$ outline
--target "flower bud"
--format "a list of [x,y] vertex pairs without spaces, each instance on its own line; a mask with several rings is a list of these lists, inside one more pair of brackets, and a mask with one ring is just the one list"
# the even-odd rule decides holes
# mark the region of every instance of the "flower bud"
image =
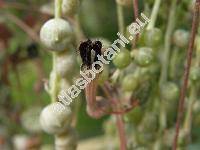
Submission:
[[71,116],[71,111],[69,107],[66,107],[62,104],[58,102],[57,102],[49,105],[44,108],[40,115],[40,123],[44,131],[50,134],[60,134],[64,132],[68,128],[69,128],[72,117]]
[[144,37],[144,39],[146,46],[155,47],[159,45],[160,43],[161,45],[162,35],[162,31],[158,28],[154,28],[150,30],[148,30],[146,31]]
[[22,126],[27,130],[32,133],[38,133],[42,131],[42,129],[39,122],[39,117],[40,113],[42,110],[42,108],[40,107],[31,107],[33,108],[29,108],[27,111],[23,112],[21,119]]
[[194,102],[193,107],[193,111],[194,115],[199,114],[200,112],[200,101],[198,100]]
[[74,60],[76,59],[74,55],[67,52],[63,53],[62,53],[58,55],[57,54],[56,65],[56,69],[58,74],[62,77],[70,76],[74,73],[75,69],[74,70],[75,66],[75,62]]
[[156,131],[158,127],[158,118],[157,114],[148,112],[148,113],[145,114],[139,127],[139,130],[143,132],[147,132],[152,133]]
[[126,114],[127,120],[129,123],[133,123],[134,125],[138,125],[141,121],[143,116],[143,112],[140,106],[138,106],[133,109],[133,110]]
[[171,82],[167,82],[169,83],[165,83],[161,88],[161,97],[163,100],[167,100],[172,101],[177,99],[179,94],[179,89],[178,87],[175,83]]
[[123,69],[127,67],[131,62],[131,56],[129,51],[125,49],[124,49],[120,51],[113,60],[114,65],[118,68],[121,69]]
[[196,82],[200,80],[200,67],[192,67],[190,73],[190,79],[191,81]]
[[126,76],[125,77],[122,82],[122,89],[126,91],[133,91],[138,87],[139,83],[139,79],[133,74],[130,74]]
[[55,18],[48,21],[42,26],[40,33],[40,37],[41,41],[49,50],[54,51],[62,51],[67,49],[72,44],[73,38],[73,31],[70,25],[67,21],[64,20],[59,18]]
[[185,30],[181,29],[179,29],[175,31],[173,37],[173,41],[175,45],[182,48],[182,47],[186,47],[188,45],[189,41],[189,32]]
[[26,135],[20,134],[19,135],[15,135],[12,140],[13,141],[13,145],[15,150],[26,150],[27,148],[27,143],[30,137]]
[[151,64],[154,58],[153,51],[151,48],[145,47],[143,47],[138,50],[136,50],[134,56],[136,64],[137,64],[142,67],[145,67]]

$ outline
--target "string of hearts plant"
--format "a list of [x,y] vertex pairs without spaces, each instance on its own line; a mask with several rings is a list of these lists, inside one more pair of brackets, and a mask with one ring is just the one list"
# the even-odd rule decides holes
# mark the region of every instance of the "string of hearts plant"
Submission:
[[[199,8],[199,0],[196,1],[191,38],[189,43],[189,32],[185,29],[178,29],[176,18],[180,12],[181,5],[177,5],[183,2],[175,0],[164,6],[161,0],[152,1],[150,0],[144,2],[144,12],[149,14],[151,20],[149,24],[142,33],[136,35],[132,43],[125,48],[121,47],[121,51],[115,57],[113,61],[113,65],[105,66],[103,71],[96,75],[95,79],[88,84],[85,89],[86,104],[88,115],[93,118],[98,119],[106,115],[110,115],[109,119],[104,123],[105,135],[109,141],[113,141],[113,146],[110,142],[106,143],[113,148],[124,150],[131,149],[137,150],[141,149],[166,150],[171,149],[174,141],[173,149],[184,148],[189,144],[191,139],[186,138],[191,136],[192,116],[195,100],[198,96],[197,90],[200,88],[198,84],[200,77],[199,72],[199,48],[200,43],[198,37],[195,46],[197,50],[192,63],[192,67],[190,75],[189,96],[188,105],[184,106],[184,100],[190,69],[195,36],[199,37],[197,31]],[[40,35],[42,43],[49,49],[53,56],[53,68],[50,75],[49,84],[45,86],[52,99],[52,103],[44,108],[40,117],[41,125],[46,132],[55,135],[55,141],[56,149],[76,149],[77,137],[72,125],[74,106],[65,107],[58,101],[57,96],[60,91],[67,88],[70,82],[66,76],[73,67],[74,51],[68,51],[73,48],[76,38],[76,44],[82,42],[78,47],[80,56],[82,61],[81,70],[86,70],[91,69],[91,65],[97,60],[97,54],[101,55],[104,51],[105,40],[92,40],[88,39],[81,42],[84,37],[79,27],[76,14],[79,4],[79,0],[55,0],[55,18],[48,21],[44,24],[41,30]],[[125,26],[124,13],[124,8],[129,7],[133,2],[134,14],[134,20],[138,18],[140,10],[138,0],[116,0],[118,23],[118,28],[121,34],[124,34],[128,39],[129,35]],[[176,131],[174,125],[176,117],[179,93],[179,86],[182,85],[180,80],[183,70],[183,62],[185,58],[184,48],[190,43],[187,59],[187,65],[184,76],[184,82],[180,96],[180,101]],[[61,18],[62,12],[77,24],[74,30],[69,22]],[[181,121],[183,117],[183,106],[187,109],[184,121],[184,127],[181,126]],[[116,135],[119,135],[120,145],[116,142]],[[97,96],[99,89],[103,96]],[[181,127],[179,139],[178,137],[180,126]],[[165,35],[163,35],[163,30],[166,30]],[[97,70],[100,66],[95,66]],[[118,128],[116,133],[115,126]],[[188,1],[183,3],[189,4]],[[152,6],[152,11],[149,10]],[[168,20],[166,25],[165,20]]]

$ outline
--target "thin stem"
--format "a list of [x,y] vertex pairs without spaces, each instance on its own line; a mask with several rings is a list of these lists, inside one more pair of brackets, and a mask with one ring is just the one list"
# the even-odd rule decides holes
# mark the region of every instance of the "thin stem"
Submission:
[[160,8],[161,0],[157,0],[154,2],[154,6],[151,14],[150,21],[150,22],[147,27],[147,30],[149,30],[153,28],[154,28],[155,24],[158,14],[159,8]]
[[196,89],[194,85],[191,87],[191,89],[190,94],[188,107],[187,110],[185,119],[184,124],[184,129],[187,135],[187,137],[190,137],[191,129],[192,115],[192,110],[194,103],[195,102],[197,97],[196,96]]
[[173,0],[171,5],[170,12],[168,20],[168,23],[166,32],[165,36],[164,51],[162,65],[161,63],[162,67],[160,79],[160,86],[161,88],[162,84],[166,82],[167,81],[168,71],[169,59],[171,43],[171,38],[173,30],[175,25],[175,21],[176,15],[175,16],[176,8],[176,4],[177,0]]
[[133,0],[133,4],[134,12],[135,22],[136,20],[139,16],[139,11],[138,4],[138,0]]
[[76,35],[77,43],[85,38],[81,27],[79,16],[77,13],[74,18],[74,23],[76,27],[75,30]]
[[52,73],[50,78],[51,82],[51,88],[50,86],[51,90],[50,94],[51,92],[51,96],[52,102],[56,102],[57,101],[58,87],[59,78],[57,73],[56,66],[57,55],[54,51],[53,54],[53,66]]
[[160,122],[160,127],[159,130],[161,134],[162,132],[166,127],[167,125],[167,113],[165,109],[165,105],[162,99],[161,101],[160,105],[161,103],[160,110],[159,120]]
[[39,37],[33,29],[31,28],[16,16],[10,13],[6,12],[5,15],[8,19],[8,20],[13,22],[18,26],[29,35],[31,39],[38,43],[40,43]]
[[72,127],[76,128],[78,117],[79,112],[81,105],[82,105],[81,100],[77,100],[79,101],[75,101],[74,108],[73,107],[74,110],[72,118],[71,125]]
[[85,93],[87,105],[87,111],[88,115],[92,117],[93,118],[98,119],[107,114],[108,114],[109,110],[111,109],[109,104],[108,104],[102,101],[105,101],[103,100],[97,100],[96,94],[97,92],[98,80],[99,74],[96,74],[95,80],[94,78],[88,85],[87,85],[85,89]]
[[[159,86],[161,90],[163,83],[164,85],[166,81],[167,82],[168,69],[169,59],[170,50],[171,42],[171,37],[175,23],[175,16],[176,4],[176,0],[173,0],[171,5],[170,12],[168,20],[167,28],[165,36],[164,52],[163,57],[164,57],[161,65],[162,65],[161,75],[160,77]],[[166,127],[167,122],[166,115],[166,111],[167,110],[163,109],[162,110],[164,103],[161,102],[160,113],[161,111],[160,120],[160,134]],[[152,27],[152,26],[153,25],[149,26]]]
[[3,2],[1,3],[0,1],[0,7],[4,9],[12,8],[16,9],[29,11],[34,12],[32,11],[39,13],[41,13],[40,9],[37,8],[32,6],[30,7],[26,7],[28,6],[22,3],[16,2]]
[[[59,78],[58,75],[56,66],[57,60],[57,55],[59,55],[55,52],[52,53],[53,59],[53,68],[50,79],[51,83],[51,88],[50,86],[51,91],[50,91],[52,102],[53,102],[57,101],[58,87]],[[62,13],[62,0],[55,0],[55,18],[60,18]]]
[[179,57],[180,53],[178,52],[180,52],[178,48],[174,48],[171,56],[170,67],[169,74],[171,75],[169,75],[171,79],[175,79],[176,75],[176,69],[177,65],[175,64],[177,64],[177,60]]
[[177,118],[176,125],[176,133],[174,138],[173,149],[174,150],[176,150],[177,146],[177,142],[179,134],[179,130],[183,115],[184,111],[184,104],[186,92],[188,84],[189,71],[190,71],[191,64],[193,51],[194,47],[195,37],[196,36],[199,23],[199,19],[200,5],[200,0],[196,0],[194,14],[193,13],[193,18],[191,34],[190,40],[187,53],[187,61],[186,66],[184,71],[184,75],[183,84],[181,89],[179,102]]
[[116,115],[117,122],[116,122],[118,129],[120,140],[121,144],[120,142],[120,150],[126,150],[126,143],[125,130],[123,129],[125,129],[122,115]]
[[62,0],[55,0],[55,18],[60,18],[62,14]]
[[[120,150],[126,150],[127,148],[127,143],[125,131],[125,127],[123,119],[123,115],[121,114],[115,114],[116,118],[116,123],[119,135],[120,141]],[[117,104],[119,102],[116,97],[118,96],[115,95],[111,95],[111,93],[113,94],[114,92],[109,92],[110,87],[109,83],[105,83],[104,88],[103,88],[105,93],[107,97],[112,103]]]
[[[126,136],[125,135],[125,131],[123,119],[122,115],[116,115],[117,122],[116,122],[120,138],[120,149],[122,150],[126,150],[127,146]],[[119,32],[122,34],[124,34],[124,22],[123,7],[121,5],[117,4],[117,8],[118,22]]]
[[4,1],[0,1],[0,6],[1,8],[4,3]]
[[124,34],[124,21],[123,8],[121,5],[117,4],[117,12],[118,20],[118,24],[119,32],[122,34]]

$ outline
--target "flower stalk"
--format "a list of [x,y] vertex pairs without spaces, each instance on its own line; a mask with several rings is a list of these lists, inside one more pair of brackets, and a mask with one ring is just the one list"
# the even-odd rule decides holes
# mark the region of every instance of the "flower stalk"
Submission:
[[161,75],[160,80],[160,86],[167,81],[168,72],[169,58],[170,53],[171,41],[172,34],[175,24],[176,14],[175,16],[177,5],[177,0],[173,0],[171,6],[170,12],[168,20],[167,28],[165,36],[164,47],[164,52],[163,56],[164,56],[161,66],[162,65]]
[[50,89],[51,89],[50,93],[52,101],[52,103],[57,101],[58,87],[59,78],[58,75],[56,67],[57,53],[55,52],[53,52],[52,56],[53,54],[53,67],[52,72],[50,76],[50,84],[51,82],[50,87],[51,85]]
[[189,103],[187,109],[186,115],[183,126],[185,132],[187,136],[187,138],[188,136],[190,141],[191,136],[190,138],[192,123],[192,113],[194,104],[197,98],[196,93],[196,87],[194,86],[191,87],[190,95],[188,101],[189,99]]
[[147,30],[150,30],[154,28],[157,18],[160,6],[161,2],[161,0],[157,0],[154,2],[154,6],[151,14],[150,21],[150,22],[147,27]]
[[55,0],[55,18],[60,18],[62,14],[62,0]]
[[117,5],[117,11],[118,21],[118,25],[119,31],[122,35],[124,32],[124,17],[123,10],[123,6],[122,6],[118,4]]
[[[170,12],[168,20],[167,28],[165,36],[164,48],[163,61],[161,63],[162,68],[161,69],[161,74],[159,82],[159,86],[161,90],[162,85],[163,85],[167,82],[168,78],[168,73],[169,59],[171,43],[171,38],[173,30],[175,25],[175,20],[176,16],[175,14],[177,6],[176,7],[177,1],[178,0],[173,0],[171,6]],[[166,112],[162,107],[165,107],[163,106],[161,107],[160,112],[161,112],[160,119],[160,132],[161,132],[166,128],[167,122]],[[150,23],[152,24],[148,27],[151,28],[154,23],[152,23]],[[155,18],[153,14],[152,16],[153,18],[153,22],[156,17]],[[164,104],[162,102],[161,105],[163,105]],[[159,4],[158,2],[157,6]],[[156,7],[155,9],[157,9]]]
[[[56,102],[57,100],[58,89],[58,85],[59,79],[56,67],[57,53],[55,52],[52,53],[53,61],[53,67],[52,72],[50,78],[50,93],[52,101],[52,102]],[[62,14],[62,0],[55,0],[55,18],[60,18]]]
[[[120,139],[120,149],[122,150],[126,150],[127,148],[127,144],[125,132],[125,128],[123,119],[123,115],[121,113],[120,115],[116,115],[116,121],[117,119],[116,124],[117,126]],[[121,34],[124,34],[124,22],[123,7],[121,5],[117,4],[117,10],[118,20],[118,24],[119,30]]]

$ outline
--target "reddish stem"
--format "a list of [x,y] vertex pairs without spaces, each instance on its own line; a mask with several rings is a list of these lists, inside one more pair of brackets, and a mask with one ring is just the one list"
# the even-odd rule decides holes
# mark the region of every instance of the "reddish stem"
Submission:
[[[87,103],[87,113],[92,117],[97,119],[100,118],[106,114],[110,114],[108,112],[109,108],[113,109],[112,108],[109,104],[109,103],[104,105],[104,107],[100,108],[98,107],[96,99],[97,80],[96,78],[86,87],[85,91]],[[116,118],[116,123],[119,134],[120,140],[120,150],[126,150],[126,144],[125,129],[122,114],[115,114]],[[115,104],[116,105],[113,105],[117,107],[117,111],[119,109],[117,104],[118,104],[119,101],[117,101],[116,95],[112,95],[115,93],[109,84],[107,84],[109,83],[105,84],[105,90],[104,90],[107,97],[109,99],[111,103]]]
[[40,43],[40,39],[36,32],[21,20],[21,19],[14,15],[10,13],[5,13],[5,16],[8,18],[18,26],[30,36],[30,38],[33,38],[31,39],[38,43]]
[[117,122],[116,120],[117,128],[119,133],[120,141],[120,150],[126,150],[126,142],[127,144],[126,140],[124,123],[122,115],[116,115]]
[[41,13],[41,11],[35,7],[31,7],[31,8],[26,6],[26,5],[19,2],[5,2],[2,0],[0,0],[0,8],[6,8],[4,9],[12,8],[22,10],[30,11],[34,12],[32,11],[39,13]]
[[0,8],[3,6],[4,2],[2,1],[0,1]]
[[103,107],[102,105],[102,108],[99,108],[97,103],[99,103],[96,100],[97,85],[98,79],[98,74],[97,74],[94,80],[93,80],[89,83],[85,89],[85,92],[87,104],[87,111],[88,115],[96,119],[98,119],[105,115],[107,111],[106,112],[107,107]]
[[[125,127],[123,119],[123,115],[121,114],[115,114],[117,120],[116,123],[119,135],[120,141],[120,150],[126,150],[127,148],[127,142],[126,138]],[[115,104],[117,104],[119,101],[118,102],[116,97],[118,96],[114,95],[112,96],[110,93],[114,94],[116,92],[109,92],[111,93],[106,92],[106,94],[109,100]],[[105,86],[108,91],[112,91],[111,87],[110,87],[109,83],[106,82],[104,86]]]
[[137,18],[138,18],[139,14],[138,1],[139,0],[133,0],[133,4],[134,12],[135,22]]
[[184,104],[186,92],[188,84],[188,80],[191,64],[193,51],[194,47],[195,37],[197,32],[199,21],[199,14],[200,4],[200,0],[196,0],[194,15],[193,17],[192,28],[190,40],[187,55],[187,62],[186,66],[184,70],[184,77],[183,84],[181,89],[179,102],[178,111],[177,119],[176,124],[176,131],[174,139],[173,148],[173,150],[176,150],[177,146],[177,142],[179,134],[180,124],[181,123],[184,111]]

